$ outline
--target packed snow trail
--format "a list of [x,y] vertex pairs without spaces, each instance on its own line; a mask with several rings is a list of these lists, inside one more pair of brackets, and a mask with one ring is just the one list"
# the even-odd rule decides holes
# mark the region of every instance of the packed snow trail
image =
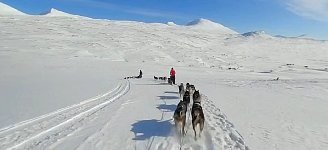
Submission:
[[203,106],[205,110],[206,119],[206,124],[201,138],[195,141],[191,123],[191,117],[188,118],[186,126],[187,134],[183,139],[183,143],[180,143],[181,137],[177,135],[172,118],[174,111],[179,100],[178,90],[177,86],[172,86],[160,81],[144,78],[146,79],[131,79],[131,91],[124,98],[124,102],[113,114],[109,109],[107,113],[113,116],[110,121],[95,133],[88,137],[77,149],[133,149],[142,150],[147,149],[154,150],[174,150],[179,149],[200,150],[223,149],[247,149],[246,145],[243,139],[234,128],[233,126],[213,103],[204,96]]
[[[198,137],[196,142],[194,139],[194,132],[192,128],[190,110],[189,108],[187,114],[188,112],[186,127],[186,136],[182,137],[173,131],[172,135],[164,140],[156,149],[162,150],[175,149],[202,150],[231,149],[237,149],[244,150],[248,149],[245,142],[242,137],[238,132],[238,131],[234,129],[233,124],[227,120],[226,116],[216,107],[212,101],[208,99],[205,95],[202,94],[202,105],[205,116],[205,126],[200,138]],[[199,129],[196,133],[198,134]]]
[[202,104],[205,115],[205,127],[201,137],[195,141],[191,122],[190,107],[188,110],[188,115],[186,127],[186,136],[182,137],[176,133],[172,117],[177,104],[180,100],[178,92],[178,87],[169,85],[161,81],[156,81],[147,78],[143,79],[137,79],[125,80],[115,88],[107,93],[85,101],[33,119],[10,126],[1,130],[0,135],[0,149],[106,149],[133,149],[142,150],[146,149],[167,150],[185,149],[192,150],[238,149],[247,149],[244,140],[233,127],[233,126],[213,103],[204,94]]

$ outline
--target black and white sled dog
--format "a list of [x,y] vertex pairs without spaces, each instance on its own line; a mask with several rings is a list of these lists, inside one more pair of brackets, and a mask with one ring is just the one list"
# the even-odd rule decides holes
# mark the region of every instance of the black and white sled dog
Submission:
[[199,92],[199,90],[195,90],[195,92],[193,94],[193,103],[197,102],[197,103],[201,104],[201,96]]
[[188,106],[190,103],[190,95],[189,91],[185,91],[184,95],[183,96],[183,100]]
[[180,134],[184,136],[185,134],[185,128],[187,112],[187,103],[184,101],[180,101],[178,104],[173,116],[173,117],[175,124],[176,129],[178,130]]
[[201,134],[203,130],[204,126],[205,119],[202,107],[200,103],[201,102],[194,101],[191,112],[192,118],[192,124],[195,136],[195,140],[197,140],[196,128],[198,124],[199,126],[199,137],[201,137]]
[[182,82],[179,86],[179,90],[180,98],[184,95],[185,91],[183,83]]
[[192,95],[195,91],[196,90],[194,85],[190,85],[189,88],[190,95],[191,93]]
[[191,83],[186,83],[186,91],[188,91],[190,84]]
[[187,83],[186,86],[186,91],[189,91],[190,94],[193,94],[195,90],[195,86],[189,83]]

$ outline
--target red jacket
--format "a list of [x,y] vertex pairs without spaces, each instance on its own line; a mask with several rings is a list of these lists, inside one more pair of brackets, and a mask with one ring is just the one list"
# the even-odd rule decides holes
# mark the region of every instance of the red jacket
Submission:
[[176,72],[173,68],[172,68],[170,72],[170,76],[175,76]]

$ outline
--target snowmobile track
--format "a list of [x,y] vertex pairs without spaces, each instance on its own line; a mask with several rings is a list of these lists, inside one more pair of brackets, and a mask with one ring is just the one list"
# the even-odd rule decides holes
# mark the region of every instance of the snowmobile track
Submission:
[[113,102],[121,97],[127,93],[130,89],[130,82],[127,80],[123,80],[117,87],[110,91],[102,95],[100,95],[77,104],[60,109],[51,113],[47,114],[25,121],[18,123],[2,129],[0,129],[0,149],[31,149],[41,144],[45,144],[50,143],[68,135],[79,127],[74,127],[75,124],[86,121],[109,104]]

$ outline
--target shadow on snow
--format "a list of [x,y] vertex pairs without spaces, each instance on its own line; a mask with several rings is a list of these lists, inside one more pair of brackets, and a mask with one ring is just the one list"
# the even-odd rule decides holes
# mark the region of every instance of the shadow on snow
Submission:
[[164,112],[171,112],[175,111],[175,110],[177,106],[174,104],[166,105],[168,104],[160,104],[160,105],[155,108],[157,108],[163,111]]
[[149,84],[135,84],[138,85],[170,85],[167,83],[151,83]]
[[163,93],[167,94],[179,94],[179,92],[167,91]]
[[174,99],[179,99],[179,97],[177,96],[157,96],[161,99],[167,99],[165,100]]
[[167,137],[170,133],[172,126],[172,125],[169,120],[164,121],[153,119],[149,120],[142,120],[132,124],[132,128],[131,131],[133,131],[135,135],[136,136],[132,139],[135,140],[143,140],[148,139],[154,136],[163,137]]

